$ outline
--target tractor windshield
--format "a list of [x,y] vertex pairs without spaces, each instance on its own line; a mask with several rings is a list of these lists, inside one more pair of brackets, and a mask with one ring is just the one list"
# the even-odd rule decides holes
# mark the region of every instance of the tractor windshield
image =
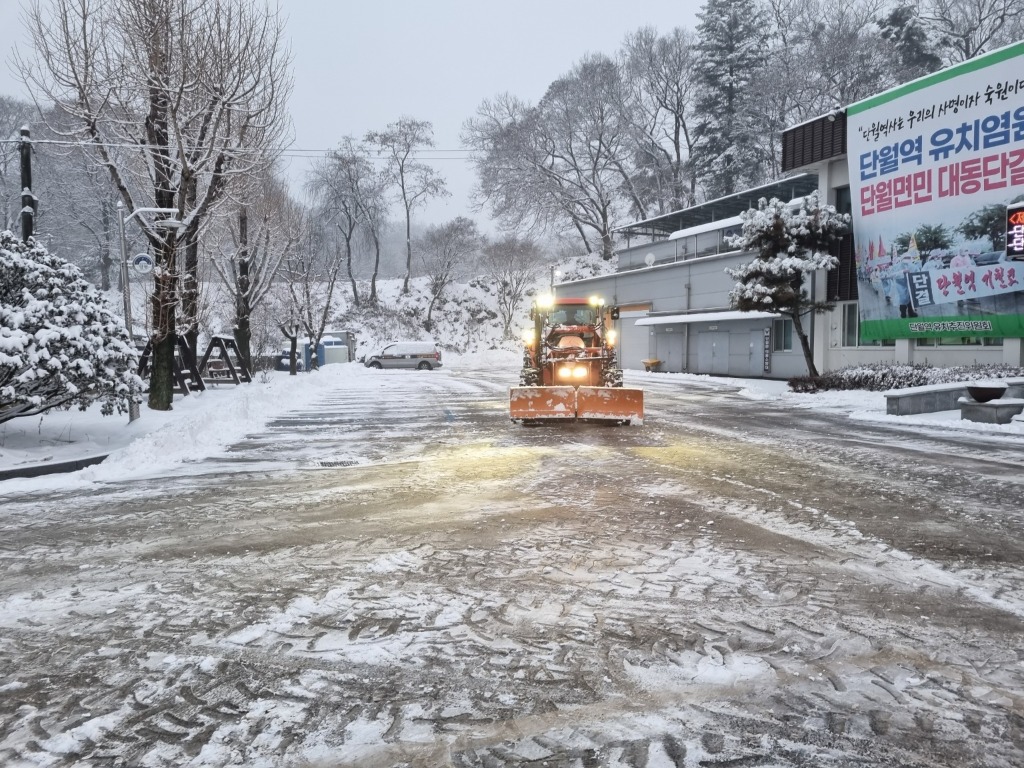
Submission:
[[596,312],[594,308],[587,306],[561,306],[555,308],[550,314],[549,319],[550,325],[595,325],[597,321]]

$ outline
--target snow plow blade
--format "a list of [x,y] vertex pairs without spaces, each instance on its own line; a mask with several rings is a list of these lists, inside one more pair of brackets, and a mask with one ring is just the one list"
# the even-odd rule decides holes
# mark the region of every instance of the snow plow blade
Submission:
[[525,422],[560,419],[564,420],[571,419],[643,423],[643,391],[639,389],[582,386],[577,389],[569,386],[510,387],[510,419]]
[[606,420],[637,423],[642,423],[644,414],[643,390],[618,387],[596,387],[580,386],[576,394],[576,414],[578,419],[593,420]]
[[570,386],[527,386],[510,388],[510,416],[511,420],[572,419],[576,418],[576,390]]

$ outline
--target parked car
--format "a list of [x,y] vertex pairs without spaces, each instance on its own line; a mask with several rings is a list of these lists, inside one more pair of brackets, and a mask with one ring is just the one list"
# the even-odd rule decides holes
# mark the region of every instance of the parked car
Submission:
[[364,363],[366,367],[381,369],[409,369],[430,370],[442,367],[442,357],[440,349],[433,342],[407,341],[401,341],[386,345],[377,353],[367,357]]

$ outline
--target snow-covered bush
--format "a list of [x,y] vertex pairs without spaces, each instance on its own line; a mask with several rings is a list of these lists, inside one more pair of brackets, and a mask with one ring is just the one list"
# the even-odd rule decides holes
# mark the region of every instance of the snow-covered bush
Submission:
[[0,232],[0,421],[78,405],[82,410],[99,401],[103,413],[126,412],[130,398],[138,398],[144,384],[136,374],[138,354],[120,317],[110,311],[97,291],[83,279],[79,268],[47,252],[39,242],[23,243],[9,231]]
[[806,376],[793,378],[788,381],[790,388],[798,392],[814,392],[824,390],[856,390],[879,391],[937,384],[1024,377],[1024,368],[1000,364],[944,367],[935,367],[923,364],[893,364],[879,363],[846,367],[814,377]]

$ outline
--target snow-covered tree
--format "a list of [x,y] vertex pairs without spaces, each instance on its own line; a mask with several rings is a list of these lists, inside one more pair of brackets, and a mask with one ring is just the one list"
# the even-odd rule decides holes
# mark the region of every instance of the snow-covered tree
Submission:
[[290,121],[285,107],[291,88],[290,55],[286,48],[283,16],[277,7],[254,0],[28,0],[24,16],[32,50],[15,54],[14,63],[41,111],[54,107],[62,122],[47,121],[51,131],[87,151],[94,164],[105,169],[129,215],[146,208],[175,210],[182,229],[164,229],[155,218],[141,217],[134,222],[142,230],[155,259],[150,316],[152,360],[148,405],[153,410],[170,410],[173,398],[175,349],[181,315],[187,333],[197,321],[198,266],[195,257],[199,234],[230,187],[273,164],[286,140]]
[[757,0],[706,0],[698,18],[697,66],[699,94],[697,100],[698,121],[694,153],[709,199],[732,194],[745,187],[762,182],[762,158],[758,156],[756,137],[762,129],[762,121],[753,108],[752,90],[766,62],[767,21]]
[[692,121],[696,86],[696,74],[692,32],[678,27],[661,37],[653,27],[644,27],[626,36],[620,55],[624,89],[627,93],[624,115],[631,125],[635,147],[632,151],[635,165],[631,170],[625,187],[632,192],[634,214],[643,219],[688,207],[696,200],[696,185],[691,158],[694,140]]
[[895,54],[905,81],[917,78],[938,70],[943,64],[942,59],[937,52],[938,46],[937,42],[930,39],[927,29],[919,17],[919,4],[904,3],[892,8],[879,22],[880,33],[883,39],[888,42]]
[[144,385],[137,375],[138,354],[120,317],[110,310],[93,286],[85,281],[77,267],[51,254],[39,243],[31,239],[25,244],[8,230],[0,233],[0,422],[76,405],[83,409],[98,401],[104,414],[125,413],[131,398],[138,399]]
[[941,40],[944,59],[948,65],[968,60],[1015,40],[1014,35],[1020,31],[1020,23],[1024,15],[1024,9],[1015,0],[923,0],[918,18],[930,35]]
[[791,319],[801,344],[810,377],[818,375],[802,317],[810,313],[820,313],[833,308],[833,303],[812,300],[805,288],[805,277],[821,269],[830,270],[838,265],[838,258],[830,253],[830,248],[848,231],[850,216],[837,212],[834,206],[821,204],[816,192],[794,203],[786,203],[774,197],[770,202],[762,198],[757,209],[743,213],[742,233],[730,239],[731,245],[741,250],[758,252],[755,259],[739,267],[725,271],[738,282],[730,294],[732,307],[744,311],[766,311],[778,313]]

